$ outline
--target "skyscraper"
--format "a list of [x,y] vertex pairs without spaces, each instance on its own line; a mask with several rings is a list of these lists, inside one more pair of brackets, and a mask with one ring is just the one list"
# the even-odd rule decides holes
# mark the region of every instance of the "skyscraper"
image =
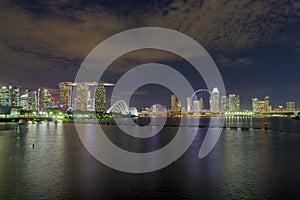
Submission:
[[23,93],[20,97],[20,107],[22,107],[22,109],[27,110],[31,109],[30,108],[31,103],[31,99],[30,94],[31,96],[31,92],[30,90],[26,90],[25,89],[24,94]]
[[202,112],[203,108],[203,101],[201,97],[199,100],[193,101],[193,110],[195,114],[198,114]]
[[78,110],[85,111],[87,110],[88,100],[88,93],[89,93],[88,89],[89,89],[87,85],[83,83],[82,84],[78,84],[76,88],[75,106],[74,110]]
[[191,112],[191,108],[190,104],[191,102],[191,98],[189,97],[186,98],[187,108],[187,112]]
[[239,111],[240,109],[240,99],[239,95],[233,94],[229,94],[228,97],[228,111],[233,112]]
[[61,104],[65,106],[71,106],[71,99],[73,86],[74,82],[68,81],[63,81],[65,82],[61,82],[59,83],[60,97],[60,102],[59,100],[60,104]]
[[48,89],[43,88],[39,88],[37,92],[37,107],[40,109],[44,108],[48,108],[51,100],[51,94],[50,94]]
[[220,111],[220,100],[219,91],[216,87],[214,88],[213,89],[210,101],[210,111],[213,113],[219,113]]
[[105,85],[98,85],[97,87],[96,85],[95,98],[95,111],[98,112],[105,112],[106,110],[106,90],[104,86]]
[[177,112],[177,99],[175,95],[171,95],[171,111],[173,112]]
[[43,95],[42,99],[43,99],[42,105],[44,108],[48,108],[49,106],[50,101],[51,97],[51,95],[47,89],[44,89],[42,92],[42,97]]
[[267,110],[267,102],[264,100],[259,100],[259,105],[258,103],[259,107],[258,108],[259,112],[266,112]]
[[267,111],[271,110],[269,109],[270,105],[270,100],[269,96],[266,96],[264,100],[265,100],[265,110]]
[[38,107],[37,100],[37,92],[35,91],[31,91],[30,98],[32,99],[30,100],[31,104],[29,106],[29,110],[37,110],[37,105]]
[[259,110],[259,102],[258,98],[252,98],[252,111],[254,112],[258,112]]
[[286,110],[289,111],[295,111],[296,110],[296,106],[294,101],[288,101],[290,102],[286,102]]
[[4,86],[0,88],[0,105],[3,106],[19,106],[20,95],[19,88],[12,86]]
[[75,110],[88,111],[105,112],[106,110],[106,86],[114,86],[114,84],[108,83],[99,83],[94,81],[90,82],[76,82],[64,81],[66,82],[61,82],[59,83],[60,93],[60,103],[66,106],[67,105],[69,109]]
[[222,96],[221,99],[221,112],[226,112],[228,109],[228,100],[227,96]]

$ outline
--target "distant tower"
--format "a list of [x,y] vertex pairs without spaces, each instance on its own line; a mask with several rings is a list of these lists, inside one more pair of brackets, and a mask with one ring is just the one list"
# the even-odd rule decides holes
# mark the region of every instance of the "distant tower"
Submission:
[[191,98],[189,97],[186,98],[187,108],[187,112],[191,112],[191,108],[190,104],[191,102]]
[[254,112],[258,112],[259,110],[259,102],[258,98],[252,98],[252,111]]
[[177,100],[175,95],[171,95],[171,110],[172,112],[176,112],[177,110]]
[[37,92],[35,91],[31,91],[30,98],[31,98],[30,102],[31,100],[31,104],[29,108],[31,110],[37,110],[37,104],[38,106],[37,101]]
[[269,111],[270,104],[270,100],[269,96],[266,96],[264,100],[265,100],[265,110],[268,111]]
[[228,100],[227,96],[222,96],[221,99],[221,112],[226,112],[228,109]]
[[60,97],[60,102],[59,100],[60,104],[61,104],[65,106],[71,106],[71,101],[72,89],[74,82],[68,81],[63,81],[65,82],[61,82],[59,83]]
[[296,110],[296,106],[294,101],[289,101],[291,102],[286,102],[286,110],[289,111],[295,111]]
[[31,110],[31,91],[27,89],[23,92],[25,93],[21,95],[20,98],[20,106],[23,108],[21,109],[27,110]]
[[239,95],[233,94],[229,94],[228,97],[228,111],[233,112],[239,111],[240,109],[240,99]]
[[219,113],[220,111],[220,101],[219,90],[215,87],[214,89],[213,87],[212,95],[210,101],[210,109],[212,113]]
[[76,88],[75,106],[74,110],[76,110],[87,111],[88,99],[88,89],[89,89],[87,85],[83,83],[82,84],[78,84],[78,86]]
[[106,110],[106,90],[104,85],[98,85],[96,86],[95,97],[95,108],[96,112],[105,112]]
[[20,97],[19,88],[12,86],[2,86],[4,87],[0,88],[0,105],[3,106],[19,106],[20,101]]
[[43,96],[43,103],[42,104],[44,108],[45,108],[49,107],[49,103],[50,103],[51,96],[48,90],[46,89],[44,89],[42,94]]
[[193,107],[194,111],[193,109],[194,113],[198,114],[196,113],[201,113],[203,109],[203,101],[201,97],[199,100],[193,101]]
[[194,113],[200,113],[202,109],[201,110],[201,106],[200,103],[201,105],[200,101],[196,100],[197,101],[193,101],[193,105]]

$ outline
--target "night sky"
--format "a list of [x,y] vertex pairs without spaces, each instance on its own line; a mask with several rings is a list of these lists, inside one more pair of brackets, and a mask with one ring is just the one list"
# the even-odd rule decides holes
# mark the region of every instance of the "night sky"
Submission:
[[[103,40],[115,34],[129,29],[147,26],[170,28],[181,32],[191,37],[197,41],[206,49],[213,59],[221,72],[227,92],[240,94],[242,108],[250,108],[251,97],[263,98],[268,95],[273,106],[284,105],[286,101],[296,101],[297,107],[300,107],[300,84],[299,80],[300,68],[300,1],[271,0],[267,1],[224,1],[216,0],[206,1],[196,0],[192,1],[184,0],[151,1],[141,0],[79,1],[63,0],[59,1],[17,0],[6,1],[2,0],[0,4],[0,85],[15,85],[23,89],[36,89],[40,87],[50,88],[53,94],[58,94],[58,81],[74,80],[81,63],[88,53]],[[147,49],[129,53],[116,60],[102,78],[103,81],[116,82],[124,72],[133,67],[148,62],[158,62],[167,64],[184,73],[196,89],[206,87],[200,79],[194,76],[189,65],[185,60],[167,52]],[[169,105],[170,93],[166,88],[151,85],[141,88],[137,91],[132,102],[136,106],[149,106],[155,103],[159,103]]]

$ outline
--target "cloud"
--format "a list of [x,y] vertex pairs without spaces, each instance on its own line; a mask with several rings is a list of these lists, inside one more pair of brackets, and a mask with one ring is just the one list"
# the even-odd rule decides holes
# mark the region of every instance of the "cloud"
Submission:
[[246,66],[251,64],[255,61],[251,58],[249,57],[239,58],[235,58],[237,59],[221,56],[220,56],[216,58],[215,61],[219,66],[224,67],[241,66]]
[[[233,66],[248,65],[254,62],[251,57],[233,57],[227,55],[233,52],[252,49],[258,46],[266,46],[287,40],[292,35],[297,33],[286,31],[286,27],[298,24],[300,20],[300,1],[277,1],[273,0],[267,1],[220,1],[216,0],[204,1],[195,0],[191,1],[174,0],[170,1],[115,1],[104,3],[65,0],[61,1],[36,1],[34,4],[28,1],[15,1],[3,1],[0,6],[0,53],[1,77],[2,81],[19,80],[23,82],[34,82],[47,86],[53,87],[61,80],[73,79],[81,62],[90,51],[103,40],[115,34],[128,29],[145,26],[155,26],[173,29],[188,35],[196,40],[209,51],[214,51],[220,54],[216,60],[223,66]],[[169,54],[152,51],[151,55],[147,52],[137,52],[127,57],[120,63],[119,67],[125,70],[129,63],[147,62],[155,57],[159,60],[176,60],[177,58]],[[112,72],[120,73],[118,69]],[[107,51],[113,51],[115,47]]]
[[147,18],[148,24],[172,28],[187,34],[199,41],[206,48],[230,52],[231,51],[254,48],[258,45],[267,45],[272,42],[274,44],[281,36],[284,32],[283,28],[292,24],[299,23],[300,15],[300,1],[246,1],[224,1],[212,0],[210,1],[189,1],[189,3],[184,3],[181,1],[173,1],[169,4],[165,4],[166,8],[162,9],[158,7],[152,16]]

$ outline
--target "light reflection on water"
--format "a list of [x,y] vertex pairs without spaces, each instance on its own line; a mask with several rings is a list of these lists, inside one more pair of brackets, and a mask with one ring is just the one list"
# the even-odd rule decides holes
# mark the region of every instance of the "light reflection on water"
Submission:
[[[268,119],[268,126],[278,130],[274,131],[270,130],[256,129],[243,130],[237,129],[224,129],[219,141],[211,153],[203,159],[198,160],[198,152],[206,132],[206,128],[200,128],[191,148],[178,160],[174,164],[155,172],[144,174],[128,174],[110,169],[93,158],[82,145],[77,135],[73,123],[59,124],[49,123],[20,125],[16,124],[0,124],[0,199],[152,199],[162,198],[167,199],[264,199],[300,198],[298,189],[300,185],[300,135],[283,131],[300,130],[300,121],[285,119]],[[109,138],[124,149],[140,152],[152,151],[166,145],[175,135],[177,127],[167,127],[160,133],[151,139],[139,140],[122,135],[116,126],[102,126]],[[263,127],[266,119],[243,119],[227,119],[226,126],[251,127]],[[194,128],[186,127],[187,133]],[[201,123],[205,124],[208,120],[203,119]],[[95,126],[91,124],[87,126]]]

